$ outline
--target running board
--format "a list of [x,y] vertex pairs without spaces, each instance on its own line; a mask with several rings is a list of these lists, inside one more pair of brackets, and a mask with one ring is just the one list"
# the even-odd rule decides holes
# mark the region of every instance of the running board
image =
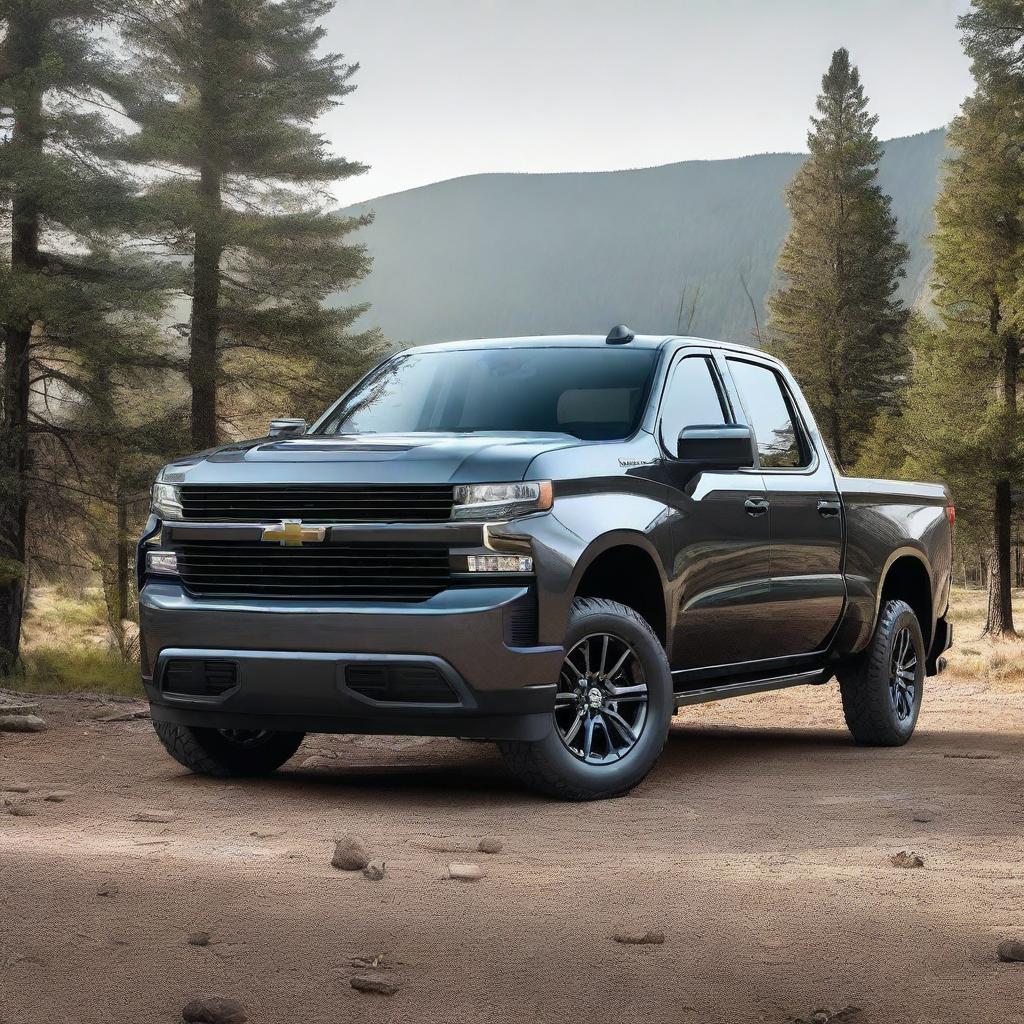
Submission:
[[743,696],[801,685],[826,683],[834,673],[827,669],[816,669],[799,673],[737,682],[676,693],[674,697],[677,707],[695,705],[735,697]]

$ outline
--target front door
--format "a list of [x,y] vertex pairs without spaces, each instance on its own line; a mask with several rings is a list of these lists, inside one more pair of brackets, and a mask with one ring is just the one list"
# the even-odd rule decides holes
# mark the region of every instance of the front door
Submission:
[[768,364],[731,356],[726,361],[757,440],[761,473],[770,507],[771,547],[771,597],[768,611],[774,627],[775,656],[790,657],[824,650],[841,615],[845,599],[845,583],[842,571],[843,543],[842,507],[830,461],[816,450],[793,394],[782,374]]
[[687,671],[708,669],[759,658],[768,638],[762,606],[770,597],[769,566],[770,536],[767,491],[757,471],[701,471],[674,461],[679,433],[686,426],[719,424],[736,421],[712,356],[688,349],[673,363],[660,410],[660,440],[666,456],[662,464],[663,480],[669,485],[668,503],[673,510],[674,559],[670,583],[675,612],[671,649],[671,666],[677,673],[676,690],[686,688]]

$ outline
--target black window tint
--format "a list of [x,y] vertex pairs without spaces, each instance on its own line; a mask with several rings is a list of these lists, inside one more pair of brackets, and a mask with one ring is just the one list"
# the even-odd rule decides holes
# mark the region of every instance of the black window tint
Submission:
[[761,465],[765,468],[795,468],[805,465],[804,451],[794,418],[780,380],[775,372],[768,367],[738,360],[729,360],[733,376],[751,420],[750,425],[755,432]]
[[683,428],[690,425],[719,425],[727,422],[717,385],[708,359],[701,357],[687,357],[680,360],[673,370],[662,407],[662,439],[667,451],[675,453],[679,435]]

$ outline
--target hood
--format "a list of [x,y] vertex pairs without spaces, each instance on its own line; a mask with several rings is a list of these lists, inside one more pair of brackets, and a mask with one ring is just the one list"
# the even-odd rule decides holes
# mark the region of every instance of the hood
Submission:
[[459,483],[512,481],[523,479],[531,462],[542,453],[586,443],[567,435],[486,433],[466,435],[420,434],[305,435],[259,439],[236,443],[176,461],[163,469],[161,479],[170,483],[426,483]]

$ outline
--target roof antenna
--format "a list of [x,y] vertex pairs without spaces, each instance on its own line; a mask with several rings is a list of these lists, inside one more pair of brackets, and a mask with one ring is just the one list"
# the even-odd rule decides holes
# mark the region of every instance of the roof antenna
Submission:
[[606,344],[623,344],[631,342],[635,338],[635,334],[628,326],[620,324],[612,328],[606,339]]

